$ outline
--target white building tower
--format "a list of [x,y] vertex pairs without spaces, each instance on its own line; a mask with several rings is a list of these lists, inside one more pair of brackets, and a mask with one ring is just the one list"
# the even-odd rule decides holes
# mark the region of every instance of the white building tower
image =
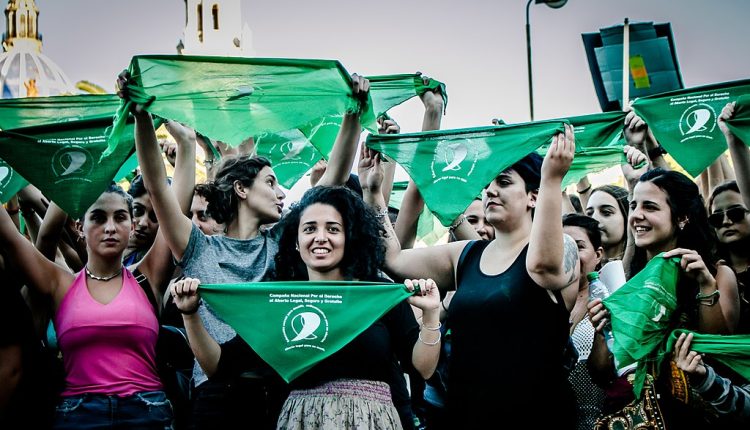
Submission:
[[251,56],[253,54],[251,43],[252,36],[250,28],[242,19],[241,0],[184,0],[186,8],[186,23],[183,37],[177,47],[179,53],[189,55]]

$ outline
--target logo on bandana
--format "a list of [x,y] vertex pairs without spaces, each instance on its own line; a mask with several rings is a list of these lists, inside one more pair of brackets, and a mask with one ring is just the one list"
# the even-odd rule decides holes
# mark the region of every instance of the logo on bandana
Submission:
[[282,328],[283,335],[287,344],[286,351],[295,348],[314,348],[324,352],[326,350],[320,345],[325,342],[328,336],[329,328],[328,320],[324,312],[318,307],[311,305],[298,305],[289,311],[284,318]]
[[53,155],[51,163],[52,170],[57,178],[56,183],[68,180],[82,180],[88,182],[92,182],[88,177],[92,170],[94,165],[93,157],[87,149],[79,146],[68,146],[59,150]]
[[436,147],[431,166],[431,170],[433,183],[448,179],[457,180],[466,183],[468,178],[473,172],[476,165],[478,155],[476,149],[471,145],[469,141],[464,139],[456,141],[440,141]]
[[711,134],[716,126],[716,122],[717,116],[715,110],[709,104],[702,103],[692,105],[684,111],[680,118],[679,127],[681,133],[683,137],[681,142],[699,137],[712,139]]
[[15,173],[10,167],[7,163],[0,159],[0,195],[4,189],[10,184],[14,177]]

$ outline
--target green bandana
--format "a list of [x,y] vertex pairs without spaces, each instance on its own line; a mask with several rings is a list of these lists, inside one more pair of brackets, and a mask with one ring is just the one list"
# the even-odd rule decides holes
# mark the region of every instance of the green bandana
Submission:
[[367,146],[393,159],[403,167],[418,186],[426,204],[444,226],[450,225],[470,204],[473,199],[499,174],[517,161],[551,140],[556,133],[563,131],[563,123],[559,121],[546,121],[523,124],[442,131],[438,130],[420,133],[393,135],[368,135]]
[[744,80],[710,85],[671,92],[637,99],[633,105],[634,110],[648,124],[657,140],[680,165],[692,176],[697,176],[727,149],[726,142],[716,122],[724,106],[729,102],[736,100],[739,96],[750,93],[750,80]]
[[[418,219],[416,238],[429,246],[431,246],[438,242],[448,231],[431,212],[426,206],[421,213]],[[401,182],[394,182],[388,206],[400,210],[405,191],[408,185],[406,180]]]
[[[328,158],[341,125],[341,115],[335,115],[324,122],[325,126],[316,128],[314,133],[310,130],[303,131],[296,129],[278,133],[268,133],[256,137],[256,151],[258,155],[268,158],[282,186],[290,188],[321,158]],[[401,75],[372,76],[367,78],[370,82],[370,95],[375,116],[385,115],[388,110],[429,90],[439,88],[447,105],[447,96],[445,85],[431,78],[426,85],[419,74],[403,74]]]
[[[576,183],[587,174],[594,173],[627,162],[623,152],[625,142],[622,132],[624,124],[625,113],[617,111],[604,113],[557,119],[561,121],[568,122],[575,127],[575,136],[576,150],[573,162],[562,183],[563,187]],[[538,152],[543,156],[546,152],[549,145],[544,145]]]
[[29,185],[27,181],[4,161],[0,159],[0,202],[4,204],[8,202],[11,198],[27,185]]
[[[317,132],[324,133],[330,119],[361,109],[359,101],[352,97],[350,76],[336,60],[306,60],[162,55],[134,56],[128,69],[135,83],[128,86],[131,101],[122,105],[118,111],[109,140],[108,154],[119,142],[122,125],[132,103],[142,104],[152,114],[183,123],[209,138],[237,146],[250,137],[296,129],[301,130],[315,145]],[[374,132],[376,127],[372,104],[367,102],[361,117],[362,126]],[[324,153],[328,152],[318,147]]]
[[657,351],[663,346],[670,329],[671,318],[677,307],[676,288],[679,277],[679,258],[664,259],[661,253],[651,259],[641,271],[611,295],[603,300],[605,306],[610,312],[614,343],[612,352],[621,367],[638,362],[634,390],[635,396],[640,397],[649,364],[660,360],[664,356]]
[[750,335],[716,335],[702,334],[685,330],[679,329],[672,332],[667,343],[667,353],[672,353],[674,350],[674,345],[678,337],[683,333],[687,334],[692,333],[694,337],[691,344],[691,349],[699,353],[708,355],[730,368],[742,376],[750,382]]
[[85,95],[44,97],[9,99],[0,99],[0,129],[5,130],[42,125],[63,123],[73,121],[108,117],[111,119],[120,105],[120,99],[116,95],[106,94],[99,95]]
[[401,284],[392,284],[361,282],[261,282],[237,284],[208,284],[200,286],[201,295],[211,308],[241,336],[265,362],[271,366],[289,383],[319,362],[337,352],[374,323],[397,304],[412,294]]
[[38,188],[73,218],[79,218],[107,187],[123,164],[134,151],[133,125],[126,127],[123,143],[117,151],[106,157],[102,157],[106,145],[105,130],[111,123],[111,117],[102,119],[90,120],[23,128],[0,132],[0,157]]

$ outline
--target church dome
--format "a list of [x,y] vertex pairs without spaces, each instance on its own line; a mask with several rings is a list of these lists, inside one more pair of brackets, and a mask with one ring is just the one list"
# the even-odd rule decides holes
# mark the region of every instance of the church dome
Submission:
[[74,88],[70,81],[61,69],[50,59],[41,53],[42,39],[38,31],[38,18],[39,12],[33,0],[10,0],[5,10],[6,20],[6,31],[3,35],[2,44],[5,52],[0,53],[0,98],[41,97],[72,93]]
[[64,72],[51,60],[43,54],[35,52],[26,52],[17,45],[13,50],[0,54],[0,87],[2,91],[0,98],[11,98],[41,96],[39,97],[73,93],[73,87]]

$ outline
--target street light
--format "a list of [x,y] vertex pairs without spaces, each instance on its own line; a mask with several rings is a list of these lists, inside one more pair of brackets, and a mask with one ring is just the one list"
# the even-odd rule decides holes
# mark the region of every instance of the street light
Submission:
[[532,74],[531,45],[530,40],[530,29],[529,12],[532,1],[538,4],[542,3],[552,8],[557,9],[563,7],[567,2],[567,0],[528,0],[526,7],[526,34],[527,56],[528,79],[530,114],[531,121],[535,120],[534,119],[533,91]]

